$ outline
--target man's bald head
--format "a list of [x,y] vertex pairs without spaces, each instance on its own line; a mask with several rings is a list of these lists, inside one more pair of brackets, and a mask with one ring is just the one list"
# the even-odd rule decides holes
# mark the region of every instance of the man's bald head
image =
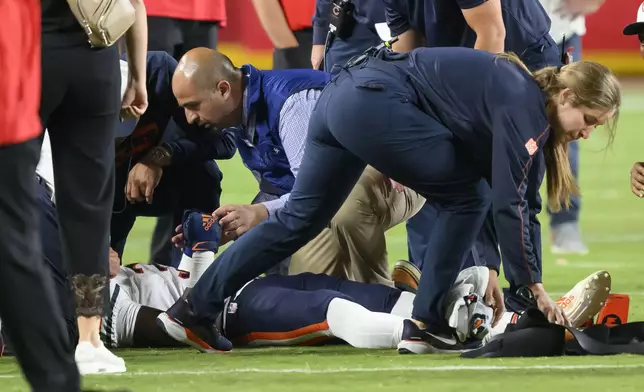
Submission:
[[189,122],[222,127],[237,125],[241,122],[242,71],[236,68],[228,57],[223,54],[208,48],[196,48],[187,52],[180,60],[173,76],[172,85],[173,91],[180,106],[184,107],[186,111],[186,116]]
[[231,60],[223,54],[211,49],[200,47],[188,51],[180,60],[173,78],[173,84],[175,79],[184,79],[194,84],[196,87],[206,89],[214,88],[219,81],[226,80],[230,82],[238,76],[239,70],[235,68]]

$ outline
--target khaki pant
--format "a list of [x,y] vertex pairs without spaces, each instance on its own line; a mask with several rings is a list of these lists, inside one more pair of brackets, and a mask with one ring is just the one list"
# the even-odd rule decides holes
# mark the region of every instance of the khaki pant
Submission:
[[305,272],[322,273],[364,283],[377,283],[393,286],[389,269],[385,236],[385,231],[407,220],[417,213],[425,203],[425,199],[414,191],[406,187],[402,193],[393,189],[390,180],[369,165],[365,170],[345,202],[330,223],[330,228],[326,228],[315,238],[297,252],[291,256],[289,272],[292,275]]

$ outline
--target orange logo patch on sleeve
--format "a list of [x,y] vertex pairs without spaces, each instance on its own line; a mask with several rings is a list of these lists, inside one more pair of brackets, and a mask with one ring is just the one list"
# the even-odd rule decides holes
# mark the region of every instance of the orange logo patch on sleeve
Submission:
[[526,142],[525,146],[530,156],[534,155],[538,149],[538,146],[536,142],[533,138],[531,138]]

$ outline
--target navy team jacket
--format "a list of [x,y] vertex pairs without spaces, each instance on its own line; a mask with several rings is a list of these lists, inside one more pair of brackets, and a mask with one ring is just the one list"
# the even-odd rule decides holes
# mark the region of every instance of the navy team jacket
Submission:
[[545,108],[545,96],[532,77],[517,65],[487,52],[463,48],[419,48],[407,54],[382,53],[378,56],[408,74],[419,101],[417,105],[426,113],[435,118],[451,131],[464,154],[490,183],[493,216],[506,274],[514,285],[541,283],[541,232],[537,214],[542,210],[539,190],[545,171],[542,149],[550,134],[550,128]]
[[[244,75],[245,90],[244,109],[246,120],[241,129],[232,129],[238,149],[245,166],[259,176],[260,189],[268,193],[280,196],[290,192],[293,186],[295,178],[292,172],[279,135],[280,112],[285,101],[292,95],[300,91],[310,89],[323,89],[330,80],[330,75],[324,72],[313,70],[291,70],[261,71],[250,65],[245,65],[241,68]],[[309,129],[302,129],[303,136]],[[245,139],[251,134],[252,140]]]
[[185,115],[184,109],[179,106],[173,94],[171,86],[172,77],[177,66],[177,61],[166,52],[158,51],[150,51],[147,55],[147,74],[148,108],[135,125],[133,121],[126,121],[120,124],[116,134],[127,135],[124,140],[120,140],[117,145],[116,158],[117,168],[127,167],[129,160],[132,165],[144,156],[152,148],[165,141],[172,151],[173,156],[172,160],[173,164],[179,164],[187,162],[198,162],[214,159],[230,159],[236,152],[233,136],[227,132],[217,132],[195,125],[188,124]]

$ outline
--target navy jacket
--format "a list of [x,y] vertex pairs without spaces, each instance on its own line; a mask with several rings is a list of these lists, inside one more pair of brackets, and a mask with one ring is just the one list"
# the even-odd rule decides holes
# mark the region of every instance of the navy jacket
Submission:
[[[398,36],[411,28],[415,29],[426,38],[427,46],[432,47],[463,46],[473,48],[476,40],[476,34],[468,25],[462,13],[462,9],[470,9],[482,4],[487,0],[384,0],[386,7],[386,16],[387,22],[393,36]],[[515,52],[531,68],[540,68],[548,64],[559,61],[558,52],[556,45],[549,36],[549,32],[551,23],[550,19],[538,0],[501,0],[502,14],[506,30],[505,51]],[[549,56],[548,60],[544,62],[540,57]]]
[[173,164],[181,164],[189,161],[198,162],[213,159],[230,159],[236,151],[233,137],[229,132],[219,133],[194,125],[187,124],[184,109],[179,106],[173,94],[171,86],[172,77],[178,62],[166,52],[158,51],[152,51],[147,53],[147,74],[148,108],[144,114],[134,126],[134,122],[126,121],[120,124],[117,134],[128,135],[124,140],[118,142],[116,154],[116,161],[117,167],[126,165],[131,157],[133,164],[140,159],[152,148],[163,141],[172,151],[173,156],[172,160]]
[[439,120],[454,135],[457,146],[465,151],[464,155],[478,168],[491,185],[494,222],[506,272],[516,285],[541,282],[541,249],[540,226],[537,216],[541,209],[539,190],[545,171],[542,149],[551,132],[545,109],[545,96],[532,77],[517,65],[486,52],[462,48],[419,48],[408,54],[395,54],[383,51],[379,56],[394,65],[409,76],[419,101],[417,105],[426,113]]
[[[296,92],[309,89],[323,89],[330,79],[330,74],[313,70],[293,70],[261,71],[250,65],[245,65],[241,68],[244,75],[244,83],[245,91],[244,102],[245,124],[240,128],[229,129],[234,135],[238,150],[245,165],[259,177],[260,188],[263,192],[279,196],[289,193],[293,186],[295,179],[279,136],[280,112],[285,101]],[[252,134],[252,140],[246,139]]]

